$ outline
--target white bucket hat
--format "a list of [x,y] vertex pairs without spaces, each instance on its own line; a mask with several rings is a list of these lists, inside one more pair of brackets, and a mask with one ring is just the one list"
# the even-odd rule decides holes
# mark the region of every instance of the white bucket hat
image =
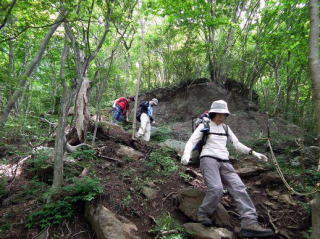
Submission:
[[158,105],[158,100],[155,98],[154,97],[151,101],[155,104],[153,105]]
[[228,109],[228,107],[227,102],[226,102],[223,100],[218,100],[213,102],[209,111],[209,113],[216,113],[227,114],[229,115],[230,113]]

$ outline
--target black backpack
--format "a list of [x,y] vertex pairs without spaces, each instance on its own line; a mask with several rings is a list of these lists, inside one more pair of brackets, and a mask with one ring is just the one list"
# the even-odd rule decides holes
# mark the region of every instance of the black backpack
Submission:
[[223,133],[210,133],[210,128],[209,121],[203,121],[202,124],[204,124],[204,128],[200,131],[204,133],[203,134],[202,138],[196,145],[193,149],[191,154],[191,158],[189,164],[193,166],[198,167],[200,166],[200,155],[204,145],[205,145],[209,134],[213,134],[223,136],[227,136],[227,138],[229,138],[228,129],[229,128],[228,125],[224,124],[222,125],[225,131],[224,135]]
[[138,112],[137,113],[136,118],[138,122],[141,122],[141,114],[144,113],[148,113],[149,102],[148,101],[144,101],[140,103]]

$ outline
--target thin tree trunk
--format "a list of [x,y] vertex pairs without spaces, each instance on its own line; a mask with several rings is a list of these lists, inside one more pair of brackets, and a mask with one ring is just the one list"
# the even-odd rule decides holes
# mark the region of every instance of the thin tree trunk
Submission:
[[53,34],[61,23],[62,19],[66,16],[64,12],[61,12],[57,18],[56,23],[52,25],[50,29],[46,35],[42,43],[38,52],[30,64],[27,68],[27,70],[19,77],[21,78],[19,87],[15,90],[13,94],[10,98],[3,112],[0,117],[0,128],[4,127],[7,121],[9,115],[14,105],[17,100],[21,95],[27,83],[28,79],[37,67],[42,58],[46,48]]
[[[76,128],[78,139],[73,140],[83,142],[85,139],[87,128],[89,124],[88,98],[87,96],[81,93],[87,93],[87,91],[90,87],[90,81],[86,77],[86,73],[92,60],[96,57],[102,46],[110,29],[111,6],[108,9],[106,19],[105,17],[104,31],[94,51],[90,52],[88,56],[85,56],[84,52],[80,50],[80,45],[77,40],[68,22],[64,24],[66,32],[68,36],[71,41],[75,54],[75,58],[78,82],[76,101],[75,107],[76,117]],[[89,33],[89,26],[86,31],[86,37]],[[81,107],[81,109],[77,109],[77,107]],[[88,44],[87,47],[91,47]],[[110,3],[110,1],[107,2]]]
[[[144,47],[144,20],[142,15],[140,18],[141,37],[141,44],[140,51],[139,68],[138,77],[136,87],[136,93],[134,107],[133,121],[132,132],[132,139],[136,138],[135,137],[136,127],[137,122],[136,118],[138,103],[138,99],[140,87],[141,78],[142,74],[143,61]],[[141,0],[138,1],[139,9],[140,14],[141,12],[142,4]]]
[[69,106],[70,108],[71,97],[68,96],[68,88],[67,81],[65,77],[64,69],[66,60],[68,55],[69,48],[68,46],[67,39],[65,39],[64,49],[62,53],[61,60],[60,77],[63,82],[63,95],[61,101],[60,117],[56,132],[55,144],[54,157],[54,172],[53,183],[52,187],[60,187],[63,183],[63,162],[65,143],[65,128],[67,124],[67,117]]
[[[310,28],[311,26],[310,33],[310,46],[309,61],[310,65],[311,77],[313,85],[313,99],[314,101],[316,118],[317,134],[318,138],[320,135],[320,74],[319,51],[319,26],[320,22],[319,15],[319,4],[318,0],[310,0]],[[312,239],[320,239],[320,193],[318,192],[315,196],[311,203],[312,207]]]

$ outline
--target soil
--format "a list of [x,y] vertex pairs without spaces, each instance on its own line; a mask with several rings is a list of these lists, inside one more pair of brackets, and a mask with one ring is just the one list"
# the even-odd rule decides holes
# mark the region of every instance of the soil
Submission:
[[[163,175],[159,172],[150,171],[148,164],[148,153],[146,157],[138,161],[123,160],[119,159],[122,163],[104,158],[100,158],[91,164],[90,172],[92,172],[101,179],[105,192],[94,201],[97,203],[101,203],[115,213],[125,217],[132,221],[138,228],[138,236],[146,239],[156,237],[150,231],[155,225],[155,220],[167,213],[182,223],[191,221],[178,210],[177,194],[180,189],[192,186],[205,191],[205,187],[202,178],[198,177],[200,169],[181,167],[175,172],[169,175]],[[288,205],[278,200],[273,200],[266,192],[276,190],[280,195],[286,193],[282,185],[276,185],[272,184],[263,186],[256,183],[261,179],[259,175],[242,178],[248,187],[248,191],[257,207],[260,222],[264,225],[279,231],[279,235],[274,238],[297,238],[304,238],[303,234],[310,225],[310,219],[300,204]],[[1,224],[6,223],[10,229],[6,233],[0,235],[0,239],[27,238],[33,238],[39,233],[39,229],[29,229],[25,227],[28,215],[39,207],[40,201],[35,195],[30,195],[23,198],[14,198],[14,195],[19,195],[30,182],[22,174],[10,184],[10,191],[2,201],[11,197],[12,201],[6,206],[2,206],[0,210]],[[78,213],[72,222],[65,222],[58,226],[48,228],[50,235],[57,235],[52,238],[79,238],[88,239],[94,237],[90,227],[83,217],[83,205],[79,205]],[[232,224],[237,234],[239,230],[239,221],[232,198],[226,193],[222,201],[232,218]],[[141,193],[142,187],[151,183],[159,189],[157,196],[153,199],[148,199]],[[197,174],[190,174],[194,177],[192,182],[187,182],[178,174],[185,172],[189,173],[193,170],[197,171]],[[98,148],[107,145],[112,149],[116,144],[111,141],[107,141],[99,144]],[[109,157],[116,158],[112,151],[101,151]],[[234,161],[235,167],[242,167],[240,161]],[[156,144],[150,144],[149,152],[156,148]],[[264,204],[271,201],[272,204]],[[304,201],[301,198],[295,198]]]

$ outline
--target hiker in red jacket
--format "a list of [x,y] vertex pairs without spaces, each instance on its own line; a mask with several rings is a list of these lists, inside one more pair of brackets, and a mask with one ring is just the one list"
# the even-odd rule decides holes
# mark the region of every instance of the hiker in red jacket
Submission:
[[123,122],[125,118],[127,122],[128,120],[129,112],[130,102],[132,102],[136,99],[132,96],[131,96],[127,98],[123,97],[121,97],[115,100],[113,104],[113,123],[122,122]]

